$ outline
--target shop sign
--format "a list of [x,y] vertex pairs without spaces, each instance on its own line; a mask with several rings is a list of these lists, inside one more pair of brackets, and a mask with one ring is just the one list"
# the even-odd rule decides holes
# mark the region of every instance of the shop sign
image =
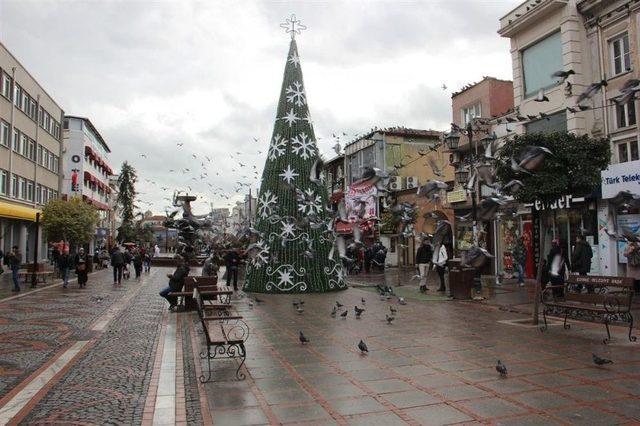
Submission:
[[466,189],[460,189],[459,190],[455,190],[447,192],[447,202],[450,203],[465,202],[467,199]]
[[537,199],[533,204],[534,209],[538,211],[547,210],[547,209],[552,210],[570,208],[571,206],[570,204],[572,199],[572,195],[565,195],[554,201],[550,203],[545,203]]
[[640,160],[636,161],[621,163],[611,165],[605,170],[601,172],[602,184],[601,183],[602,193],[602,198],[607,199],[615,197],[620,191],[629,191],[634,194],[640,195]]
[[[356,222],[360,216],[364,219],[377,216],[377,188],[374,184],[365,183],[363,184],[352,184],[349,188],[345,200],[345,204],[347,211],[348,218],[350,222]],[[364,204],[365,212],[363,216],[358,213],[363,202]]]

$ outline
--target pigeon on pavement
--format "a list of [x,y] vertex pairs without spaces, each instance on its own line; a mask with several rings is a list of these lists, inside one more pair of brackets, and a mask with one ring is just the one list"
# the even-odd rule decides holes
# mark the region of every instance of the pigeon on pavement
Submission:
[[497,362],[496,368],[495,366],[497,372],[499,373],[501,377],[506,377],[507,375],[507,369],[505,365],[499,360]]
[[299,333],[299,340],[301,343],[302,344],[309,343],[310,341],[303,333],[301,330]]
[[594,353],[592,353],[592,357],[593,361],[596,365],[600,365],[611,364],[613,363],[613,361],[609,359],[599,357],[599,356]]
[[368,348],[364,341],[362,340],[361,339],[357,346],[359,350],[360,350],[362,354],[367,353],[369,352]]

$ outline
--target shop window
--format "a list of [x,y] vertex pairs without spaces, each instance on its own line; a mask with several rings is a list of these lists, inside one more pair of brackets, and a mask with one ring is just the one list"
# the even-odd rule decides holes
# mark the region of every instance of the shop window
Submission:
[[628,34],[625,33],[609,42],[610,46],[611,59],[612,63],[612,69],[614,76],[631,70],[629,43]]
[[560,32],[556,32],[522,51],[522,66],[524,75],[525,93],[525,97],[535,96],[540,89],[545,89],[553,87],[557,84],[555,79],[551,75],[555,72],[563,69],[562,56],[562,48]]
[[616,143],[616,148],[618,159],[618,163],[622,163],[631,161],[635,161],[639,159],[638,143],[639,142],[635,139],[627,141]]
[[633,99],[628,102],[624,104],[616,105],[615,109],[616,121],[616,128],[619,129],[635,125],[636,123],[636,115],[635,102]]

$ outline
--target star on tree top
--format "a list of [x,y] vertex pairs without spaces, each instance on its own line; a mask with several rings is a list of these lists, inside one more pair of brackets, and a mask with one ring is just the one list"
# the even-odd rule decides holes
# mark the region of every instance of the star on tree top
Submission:
[[286,33],[291,34],[291,38],[294,39],[296,34],[300,34],[302,30],[306,30],[307,28],[305,25],[301,24],[301,21],[297,19],[295,14],[292,14],[290,18],[287,18],[285,22],[280,24],[280,27],[284,29]]

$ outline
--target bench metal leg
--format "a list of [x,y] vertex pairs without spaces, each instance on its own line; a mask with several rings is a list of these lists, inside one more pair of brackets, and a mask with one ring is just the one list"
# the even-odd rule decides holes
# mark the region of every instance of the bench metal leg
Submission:
[[246,376],[245,375],[244,373],[240,372],[241,369],[245,362],[246,358],[246,350],[244,344],[240,343],[242,344],[239,344],[239,356],[241,360],[241,361],[236,371],[236,378],[239,380],[244,380]]
[[566,330],[570,329],[571,325],[572,324],[567,324],[567,320],[569,312],[565,312],[564,322],[563,324],[563,328]]
[[542,312],[543,316],[544,325],[540,327],[540,331],[543,332],[547,330],[548,328],[547,320],[546,315],[546,308],[543,308]]
[[628,314],[630,322],[628,335],[629,341],[634,342],[636,342],[637,338],[636,336],[632,335],[633,326],[634,322],[632,314],[629,311],[629,314]]
[[604,322],[606,328],[607,334],[607,338],[603,339],[603,343],[606,344],[610,341],[611,341],[611,338],[609,326],[609,322],[610,321],[606,320]]
[[208,366],[208,375],[205,380],[204,372],[199,378],[200,382],[203,383],[210,382],[212,373],[211,368],[211,359],[210,348],[211,347],[207,346],[207,352],[201,352],[200,354],[200,358],[203,359],[206,357]]

